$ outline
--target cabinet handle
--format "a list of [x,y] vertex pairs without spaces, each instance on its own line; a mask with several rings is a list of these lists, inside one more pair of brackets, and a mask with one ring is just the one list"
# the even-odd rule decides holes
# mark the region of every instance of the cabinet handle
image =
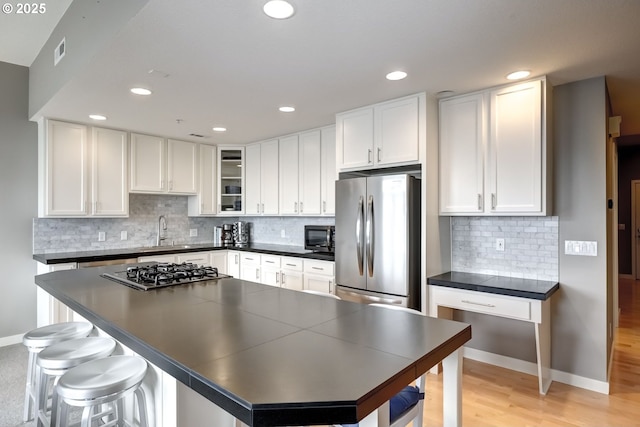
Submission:
[[163,180],[161,180],[161,189],[165,190],[163,189],[165,189],[165,181]]
[[169,182],[169,190],[172,190],[173,188],[173,182],[171,179]]
[[280,273],[276,272],[276,284],[279,283],[279,274]]
[[266,260],[265,263],[275,264],[274,263],[274,261],[272,261]]
[[298,202],[294,202],[294,213],[297,213],[298,211]]
[[221,204],[218,204],[218,213],[222,212],[221,211]]
[[300,213],[303,213],[303,202],[300,202]]
[[326,213],[326,201],[323,201],[323,213]]
[[285,265],[288,266],[293,267],[297,266],[294,264],[286,263]]
[[283,271],[281,274],[281,284],[284,285],[285,283],[285,274]]
[[264,203],[262,203],[261,206],[262,207],[261,210],[263,212],[260,212],[264,214]]
[[260,205],[261,204],[257,203],[257,213],[260,213]]
[[492,193],[491,198],[491,207],[493,211],[496,207],[496,197],[495,193]]
[[247,260],[253,261],[255,259],[248,257],[244,258]]
[[235,257],[235,264],[238,265],[239,261],[238,254],[236,254]]
[[379,163],[381,160],[381,148],[378,148],[377,151],[377,162]]
[[495,306],[495,305],[487,303],[482,303],[465,300],[463,300],[460,302],[468,304],[481,306],[485,307],[494,308]]
[[319,270],[323,271],[324,269],[324,268],[312,266],[312,269]]
[[98,211],[98,201],[94,201],[93,213],[97,213]]
[[479,192],[478,194],[478,210],[481,211],[482,211],[482,196]]
[[370,149],[368,149],[368,153],[367,157],[368,159],[368,163],[371,164],[372,162],[372,150]]
[[256,278],[258,281],[260,277],[260,273],[259,268],[256,268]]

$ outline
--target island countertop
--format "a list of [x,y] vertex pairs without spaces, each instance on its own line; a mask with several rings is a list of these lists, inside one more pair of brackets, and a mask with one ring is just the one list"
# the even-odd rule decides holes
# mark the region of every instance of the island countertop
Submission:
[[299,425],[345,423],[359,421],[380,406],[406,385],[456,350],[471,338],[471,327],[466,324],[363,305],[235,279],[201,282],[147,291],[139,291],[101,277],[100,273],[119,270],[117,266],[53,272],[35,277],[37,285],[99,328],[187,386],[250,426]]

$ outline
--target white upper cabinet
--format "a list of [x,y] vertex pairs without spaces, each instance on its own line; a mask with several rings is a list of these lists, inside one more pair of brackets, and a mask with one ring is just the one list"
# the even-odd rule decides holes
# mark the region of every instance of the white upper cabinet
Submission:
[[299,134],[299,213],[302,215],[321,215],[321,132],[319,129]]
[[190,142],[169,139],[167,142],[167,149],[168,153],[167,160],[167,164],[168,192],[180,194],[195,194],[197,191],[197,144]]
[[279,211],[281,215],[297,215],[299,212],[299,203],[298,199],[299,185],[299,158],[298,135],[293,135],[279,139]]
[[246,188],[245,193],[246,206],[245,211],[245,215],[277,215],[279,211],[278,186],[278,140],[276,139],[246,146],[245,151],[245,184]]
[[440,212],[444,214],[449,213],[468,213],[473,214],[482,213],[484,209],[483,199],[484,189],[484,146],[485,134],[484,95],[480,93],[442,100],[440,104],[439,126],[440,130],[439,162],[440,166],[439,174],[440,192]]
[[112,217],[119,216],[128,216],[129,209],[128,204],[129,200],[128,185],[128,140],[126,132],[115,130],[98,128],[94,127],[92,131],[91,146],[92,157],[91,168],[91,215]]
[[131,133],[131,192],[152,193],[196,194],[197,190],[197,144],[190,142],[169,140],[159,137]]
[[336,156],[339,170],[353,170],[413,164],[418,163],[420,159],[420,141],[425,137],[425,122],[423,118],[427,96],[423,93],[393,100],[337,114],[336,119]]
[[335,181],[337,180],[336,167],[336,129],[334,125],[326,128],[321,129],[321,201],[322,215],[335,215]]
[[39,205],[39,215],[56,217],[101,216],[112,217],[128,215],[127,147],[127,135],[123,132],[93,127],[90,134],[88,126],[49,120],[44,122],[41,129],[40,144],[41,157],[43,164],[40,170],[41,175]]
[[440,101],[440,213],[444,215],[547,215],[551,212],[550,152],[547,148],[547,114],[548,90],[545,79],[541,79]]
[[218,178],[217,183],[218,207],[217,212],[221,215],[229,215],[236,216],[240,214],[244,214],[244,193],[245,187],[244,180],[245,174],[243,170],[245,169],[244,164],[245,148],[236,146],[218,146]]
[[197,195],[189,197],[188,204],[188,216],[196,216],[215,215],[217,212],[217,172],[217,147],[205,144],[199,144],[199,178]]

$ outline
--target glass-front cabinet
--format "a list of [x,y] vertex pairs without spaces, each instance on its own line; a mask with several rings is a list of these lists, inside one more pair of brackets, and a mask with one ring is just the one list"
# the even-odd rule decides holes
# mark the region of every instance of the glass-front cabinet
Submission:
[[219,146],[218,149],[218,214],[223,215],[236,215],[244,213],[244,147]]

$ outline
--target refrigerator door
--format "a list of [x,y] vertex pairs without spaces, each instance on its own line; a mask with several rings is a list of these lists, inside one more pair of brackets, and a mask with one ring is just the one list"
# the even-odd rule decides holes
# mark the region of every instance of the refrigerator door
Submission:
[[410,271],[410,262],[414,248],[410,248],[411,234],[417,230],[410,230],[411,218],[410,200],[414,196],[411,192],[410,175],[398,175],[376,176],[369,177],[367,183],[367,195],[365,227],[365,268],[367,279],[367,290],[371,292],[405,296],[409,294],[411,276]]
[[358,289],[366,289],[366,283],[365,236],[366,178],[354,178],[336,181],[336,211],[335,234],[335,259],[339,260],[336,264],[336,283]]

